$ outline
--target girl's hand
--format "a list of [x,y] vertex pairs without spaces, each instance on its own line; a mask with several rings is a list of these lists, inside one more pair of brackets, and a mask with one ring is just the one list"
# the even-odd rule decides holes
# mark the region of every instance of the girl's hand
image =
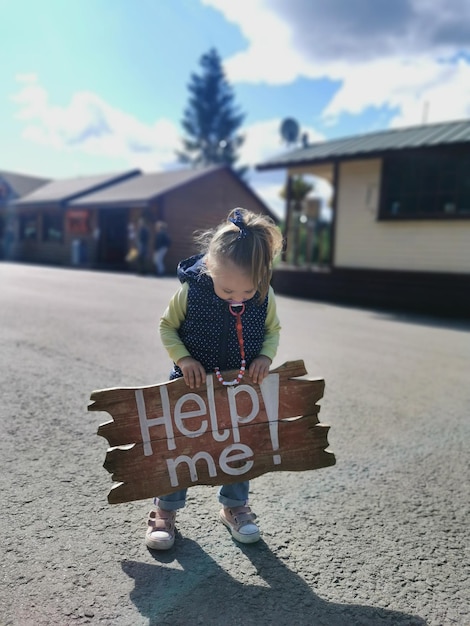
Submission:
[[182,372],[186,385],[192,389],[197,388],[206,381],[206,373],[201,363],[192,357],[188,356],[180,359],[177,363]]
[[248,370],[249,375],[254,383],[260,384],[268,374],[270,366],[272,361],[268,356],[260,355],[253,360]]

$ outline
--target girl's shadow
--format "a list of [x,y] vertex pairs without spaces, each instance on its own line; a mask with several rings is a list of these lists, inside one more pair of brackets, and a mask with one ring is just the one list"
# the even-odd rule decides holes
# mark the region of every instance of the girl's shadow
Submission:
[[[378,624],[393,626],[425,626],[426,622],[418,617],[381,608],[349,604],[339,604],[323,600],[297,575],[272,553],[268,546],[261,540],[257,544],[246,546],[235,544],[251,562],[257,573],[257,584],[242,583],[225,571],[192,540],[179,537],[178,547],[167,553],[150,552],[161,565],[151,565],[134,561],[122,561],[122,568],[127,575],[134,579],[135,585],[130,597],[140,613],[149,619],[149,626],[191,626],[197,624],[242,626],[374,626]],[[172,567],[166,567],[163,563],[173,563]],[[259,576],[264,583],[260,585]]]

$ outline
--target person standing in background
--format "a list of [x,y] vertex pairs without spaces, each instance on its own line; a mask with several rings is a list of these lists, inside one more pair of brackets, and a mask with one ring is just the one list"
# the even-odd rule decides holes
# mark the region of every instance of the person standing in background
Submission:
[[167,233],[167,226],[165,222],[157,221],[155,227],[154,250],[154,255],[153,257],[157,275],[161,276],[165,274],[165,270],[164,259],[171,244],[171,241]]

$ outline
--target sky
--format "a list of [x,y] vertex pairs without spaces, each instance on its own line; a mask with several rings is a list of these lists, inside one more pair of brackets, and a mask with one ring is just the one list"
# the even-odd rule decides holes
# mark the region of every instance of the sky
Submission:
[[[176,157],[183,134],[181,122],[189,98],[188,85],[192,73],[199,73],[201,56],[213,48],[218,51],[238,107],[245,116],[241,131],[245,138],[238,165],[249,165],[248,184],[281,217],[284,210],[280,192],[285,180],[284,171],[256,172],[254,166],[292,148],[283,141],[279,130],[284,119],[294,118],[311,143],[392,128],[470,118],[470,1],[464,0],[235,0],[0,0],[0,47],[2,75],[0,86],[0,169],[48,178],[63,178],[139,168],[148,173],[180,167]],[[327,194],[327,186],[316,180],[317,192]]]

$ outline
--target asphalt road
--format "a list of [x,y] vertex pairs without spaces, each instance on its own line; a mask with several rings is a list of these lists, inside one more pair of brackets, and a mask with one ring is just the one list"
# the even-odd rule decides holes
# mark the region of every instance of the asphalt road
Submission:
[[89,624],[113,626],[220,624],[225,625],[393,626],[470,624],[468,539],[469,499],[470,323],[348,308],[278,296],[278,307],[283,329],[279,352],[274,365],[302,358],[311,377],[324,377],[327,383],[319,419],[332,427],[328,439],[337,459],[336,466],[308,472],[275,472],[252,481],[251,503],[259,518],[263,541],[251,546],[238,546],[217,519],[216,487],[192,487],[187,506],[178,516],[179,534],[174,548],[169,553],[153,554],[143,544],[149,501],[108,505],[111,476],[102,468],[108,443],[95,433],[108,414],[87,412],[91,390],[113,387],[149,385],[166,380],[170,363],[158,340],[157,319],[177,286],[177,280],[3,263],[0,267],[0,353],[2,400],[0,408],[1,540],[0,625],[26,626]]

